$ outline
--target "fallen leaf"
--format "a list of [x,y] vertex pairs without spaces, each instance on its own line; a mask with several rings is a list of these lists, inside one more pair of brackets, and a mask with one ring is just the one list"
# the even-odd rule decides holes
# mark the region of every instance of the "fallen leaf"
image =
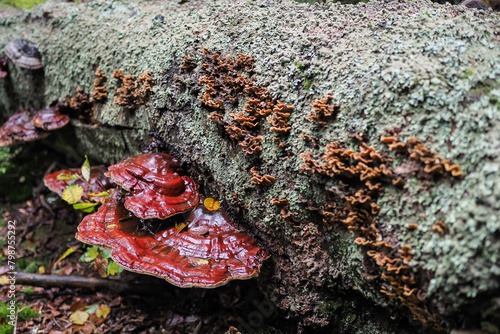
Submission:
[[66,201],[69,204],[74,204],[78,202],[81,198],[83,194],[83,189],[82,187],[78,185],[73,184],[67,186],[62,195],[62,199]]
[[102,304],[104,305],[100,305],[96,312],[97,317],[105,319],[109,314],[110,312],[110,308],[106,305]]
[[94,267],[96,268],[99,273],[100,276],[103,277],[107,277],[108,260],[103,258],[100,253],[95,259],[94,263]]
[[79,325],[83,325],[88,319],[89,318],[89,314],[87,312],[81,311],[76,311],[70,315],[70,321],[75,324]]
[[60,256],[58,260],[52,265],[53,268],[61,261],[71,254],[77,250],[74,248],[68,248],[64,254]]

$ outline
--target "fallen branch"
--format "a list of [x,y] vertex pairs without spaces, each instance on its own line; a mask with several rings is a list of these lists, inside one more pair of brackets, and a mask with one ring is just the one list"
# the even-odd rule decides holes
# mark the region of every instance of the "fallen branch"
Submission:
[[145,285],[107,279],[97,278],[91,278],[75,276],[53,275],[44,275],[20,272],[16,274],[16,284],[44,287],[84,288],[91,289],[107,289],[115,293],[144,294],[156,295],[160,294],[169,293],[165,287],[168,284],[149,284]]

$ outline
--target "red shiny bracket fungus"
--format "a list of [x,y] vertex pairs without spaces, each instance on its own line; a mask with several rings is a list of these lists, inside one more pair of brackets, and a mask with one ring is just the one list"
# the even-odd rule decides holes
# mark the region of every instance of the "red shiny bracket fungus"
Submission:
[[55,130],[63,127],[70,121],[70,117],[66,115],[62,114],[55,108],[47,108],[37,111],[33,117],[31,123],[36,127],[48,131]]
[[[179,287],[193,287],[214,288],[225,284],[232,279],[248,279],[258,275],[263,261],[270,256],[267,252],[258,246],[255,240],[245,233],[234,228],[223,209],[210,211],[202,204],[191,212],[186,222],[180,227],[172,226],[153,232],[144,227],[148,222],[135,217],[125,209],[119,193],[115,190],[96,213],[86,216],[78,227],[76,238],[85,243],[112,249],[111,256],[116,263],[128,270],[160,277]],[[159,226],[156,221],[152,221],[155,226]],[[169,221],[162,221],[163,225]]]
[[[56,193],[61,197],[68,185],[74,184],[83,187],[83,194],[80,202],[83,200],[92,200],[100,202],[104,202],[104,198],[99,196],[92,196],[88,194],[96,194],[110,189],[116,185],[112,180],[104,175],[106,168],[105,166],[92,166],[90,170],[90,175],[88,183],[83,180],[81,170],[80,168],[76,168],[67,170],[62,170],[49,174],[44,177],[44,183],[47,188]],[[77,176],[77,179],[72,179],[71,176]]]
[[168,154],[162,153],[147,153],[134,157],[130,158],[120,163],[110,166],[106,175],[112,178],[119,185],[128,192],[125,196],[125,207],[132,212],[138,217],[145,219],[164,219],[173,215],[191,210],[197,206],[199,202],[198,186],[189,176],[179,176],[175,171],[180,168],[180,164],[175,158]]
[[9,146],[26,142],[33,141],[47,137],[49,133],[37,128],[31,123],[32,118],[32,114],[29,110],[25,110],[16,113],[7,120],[0,129],[0,147]]

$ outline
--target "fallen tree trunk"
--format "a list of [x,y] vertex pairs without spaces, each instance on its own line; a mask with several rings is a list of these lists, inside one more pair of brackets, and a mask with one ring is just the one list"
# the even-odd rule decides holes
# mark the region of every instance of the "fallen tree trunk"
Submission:
[[[82,5],[47,4],[27,12],[3,12],[0,17],[0,44],[3,48],[13,38],[26,38],[37,43],[45,64],[44,72],[32,72],[9,65],[9,76],[0,83],[0,111],[7,116],[21,106],[43,107],[73,94],[78,85],[90,93],[97,66],[107,75],[108,101],[94,104],[93,121],[72,120],[75,142],[71,148],[97,162],[114,163],[147,149],[172,153],[184,163],[185,172],[195,177],[205,195],[221,199],[234,219],[257,238],[272,254],[259,279],[260,287],[286,316],[297,322],[297,328],[348,333],[399,333],[419,329],[442,331],[452,328],[495,328],[500,320],[494,311],[500,291],[499,182],[500,123],[499,100],[500,52],[498,46],[498,14],[422,1],[359,4],[355,6],[298,4],[284,1],[213,2],[193,1],[183,4],[160,2],[97,1]],[[155,83],[149,102],[141,106],[140,84],[110,78],[116,68],[136,78],[146,70],[152,73]]]

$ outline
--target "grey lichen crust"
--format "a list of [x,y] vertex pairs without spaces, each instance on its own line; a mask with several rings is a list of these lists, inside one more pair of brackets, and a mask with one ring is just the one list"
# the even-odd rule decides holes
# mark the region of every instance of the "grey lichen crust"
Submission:
[[[272,283],[267,288],[277,305],[291,314],[302,317],[304,324],[319,327],[340,322],[346,332],[363,332],[365,325],[346,316],[346,310],[356,312],[356,305],[337,301],[344,294],[367,297],[374,305],[399,305],[397,301],[390,303],[379,291],[381,282],[366,279],[364,251],[342,225],[326,230],[320,221],[313,221],[301,198],[324,204],[324,190],[307,174],[299,172],[302,161],[298,154],[311,150],[298,135],[304,133],[316,136],[320,147],[313,152],[318,156],[329,142],[338,141],[356,150],[352,134],[363,133],[371,146],[393,158],[395,167],[402,159],[379,141],[380,136],[397,127],[403,140],[415,135],[435,152],[461,166],[464,176],[462,181],[444,177],[423,181],[413,176],[400,192],[388,187],[378,202],[382,209],[376,220],[381,229],[388,231],[397,243],[410,245],[415,253],[410,265],[416,274],[423,271],[427,273],[423,284],[432,310],[454,325],[459,326],[453,312],[460,309],[464,318],[469,318],[467,305],[476,302],[478,296],[498,297],[500,286],[500,78],[499,15],[493,12],[432,3],[428,1],[362,3],[354,6],[334,4],[312,6],[284,1],[193,1],[180,5],[173,1],[97,1],[82,5],[49,3],[23,14],[0,16],[0,49],[14,37],[35,41],[45,60],[44,103],[48,104],[72,93],[78,85],[91,92],[94,70],[98,65],[108,76],[107,90],[114,90],[113,70],[119,68],[135,77],[146,70],[151,71],[156,81],[150,103],[131,112],[113,104],[113,93],[95,115],[105,128],[99,130],[75,122],[76,132],[86,153],[107,163],[114,163],[145,148],[150,130],[197,176],[207,194],[226,201],[226,205],[235,205],[234,192],[248,208],[240,220],[274,252],[269,269]],[[180,57],[203,48],[234,56],[241,52],[255,57],[257,84],[268,88],[274,97],[294,107],[290,122],[292,130],[285,139],[286,151],[277,148],[272,133],[264,130],[260,171],[278,178],[268,190],[258,187],[251,180],[252,160],[208,118],[197,97],[189,88],[180,95],[173,78],[182,62]],[[304,118],[313,111],[309,104],[330,91],[341,107],[336,119],[322,129]],[[11,114],[30,84],[29,76],[19,71],[10,78],[16,100],[6,93],[6,83],[0,83],[0,112]],[[269,203],[272,198],[288,198],[291,212],[301,221],[296,230],[283,220],[277,207]],[[448,225],[449,233],[443,236],[433,232],[431,227],[440,219]],[[288,263],[288,269],[298,268],[297,276],[283,270]],[[408,230],[409,223],[419,224],[418,230]]]

